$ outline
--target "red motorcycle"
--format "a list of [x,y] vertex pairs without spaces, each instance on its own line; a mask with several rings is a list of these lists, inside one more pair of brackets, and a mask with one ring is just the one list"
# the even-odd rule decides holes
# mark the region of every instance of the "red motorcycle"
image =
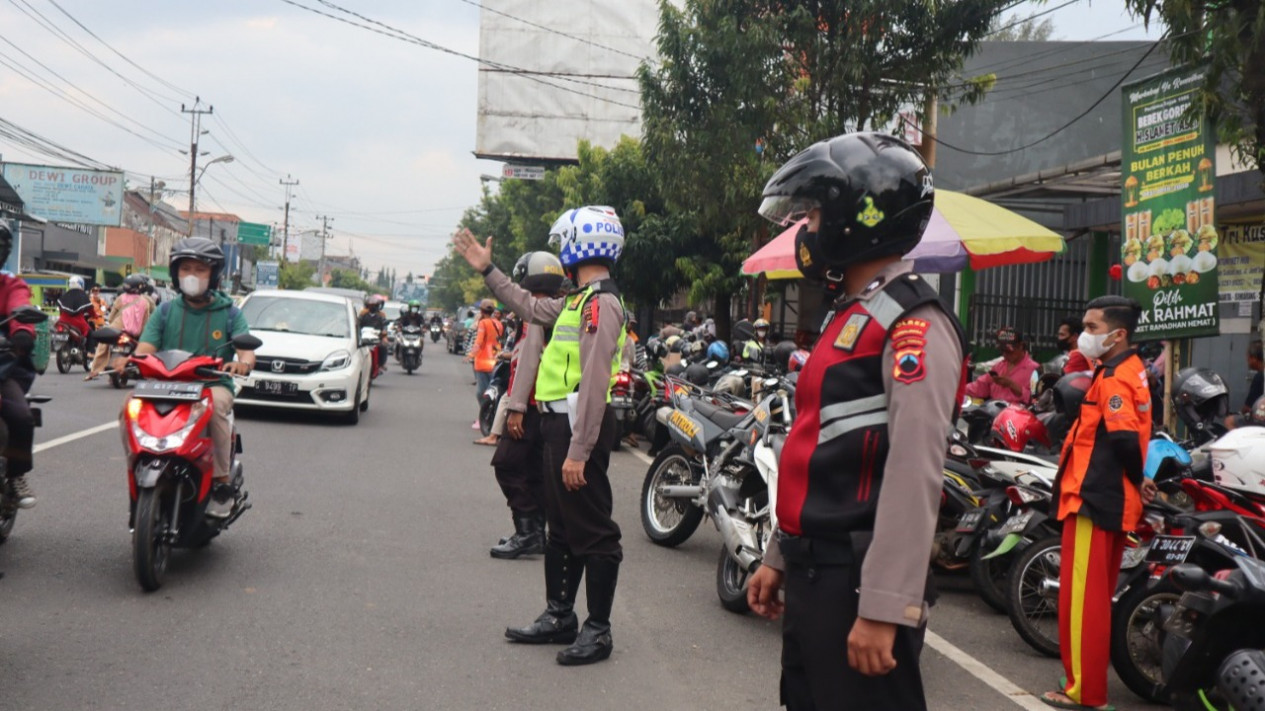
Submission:
[[[240,436],[234,428],[234,448],[229,472],[233,505],[227,518],[219,519],[205,515],[211,498],[214,462],[210,425],[214,407],[210,389],[222,376],[223,358],[172,350],[129,358],[128,368],[134,367],[140,378],[126,404],[122,424],[128,462],[128,477],[135,574],[143,589],[150,592],[161,587],[172,548],[202,548],[250,508],[243,485]],[[263,343],[256,337],[244,333],[234,338],[229,346],[239,350],[254,350]],[[112,329],[101,329],[97,333],[104,341],[116,340],[120,334]]]
[[58,371],[63,374],[68,373],[74,365],[79,364],[86,371],[90,370],[92,357],[89,351],[89,341],[84,330],[81,330],[76,320],[68,320],[60,317],[54,324],[51,336],[51,346]]

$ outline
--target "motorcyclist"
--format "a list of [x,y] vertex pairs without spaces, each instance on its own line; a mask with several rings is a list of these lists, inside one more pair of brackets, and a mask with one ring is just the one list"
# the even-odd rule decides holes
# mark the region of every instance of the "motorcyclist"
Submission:
[[170,251],[169,268],[176,290],[182,297],[166,302],[146,324],[135,353],[139,356],[170,350],[181,350],[197,355],[224,357],[223,378],[209,388],[212,398],[211,436],[214,448],[214,484],[207,510],[209,516],[224,518],[231,513],[233,501],[229,470],[233,443],[232,411],[235,388],[231,375],[248,376],[255,364],[255,356],[252,351],[235,350],[228,346],[233,337],[247,333],[249,329],[246,319],[227,294],[219,290],[225,259],[220,247],[207,238],[193,237],[178,241]]
[[[25,476],[32,469],[33,459],[32,453],[35,424],[25,397],[36,374],[30,355],[35,344],[35,328],[31,325],[10,321],[7,334],[9,344],[16,360],[0,382],[0,442],[4,442],[3,454],[7,460],[6,473],[12,483],[19,507],[29,509],[37,503],[37,499]],[[0,316],[9,317],[16,308],[31,304],[31,293],[27,284],[17,276],[0,271]],[[6,262],[12,252],[13,235],[4,223],[0,221],[0,264]],[[0,362],[0,372],[5,366]]]
[[359,328],[374,328],[379,333],[379,342],[372,352],[374,372],[375,376],[387,370],[386,345],[385,333],[387,326],[387,319],[382,311],[385,301],[381,295],[373,294],[367,296],[364,301],[364,306],[359,315]]
[[67,290],[60,296],[57,303],[59,310],[59,323],[64,324],[71,329],[80,339],[85,341],[90,330],[88,320],[93,308],[92,300],[84,289],[84,281],[82,277],[76,275],[69,278]]
[[767,343],[767,339],[770,325],[768,321],[762,318],[758,318],[752,324],[754,336],[744,343],[741,355],[743,361],[755,363],[762,361]]
[[[146,281],[139,275],[129,275],[122,284],[122,292],[115,300],[108,312],[107,323],[110,327],[120,329],[134,339],[139,338],[154,308],[153,302],[140,292]],[[101,343],[97,348],[89,374],[84,377],[85,381],[95,379],[104,371],[109,357],[111,344]],[[113,364],[116,370],[123,366],[123,362]]]
[[423,327],[425,324],[424,314],[422,313],[420,301],[416,300],[410,300],[401,311],[396,323],[401,328],[407,325],[411,325],[419,327]]

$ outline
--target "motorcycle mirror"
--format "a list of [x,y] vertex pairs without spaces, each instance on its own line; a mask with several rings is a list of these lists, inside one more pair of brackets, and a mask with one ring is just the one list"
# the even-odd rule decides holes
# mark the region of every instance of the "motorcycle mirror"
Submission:
[[122,330],[108,327],[104,327],[91,332],[90,337],[98,342],[105,343],[116,343],[122,334]]
[[22,324],[33,325],[41,323],[48,320],[49,316],[37,307],[30,305],[25,305],[14,309],[12,313],[11,318]]
[[1187,563],[1182,563],[1170,569],[1168,574],[1171,581],[1180,589],[1184,591],[1200,591],[1208,589],[1212,578],[1207,572],[1195,564]]
[[769,389],[776,387],[779,383],[778,378],[765,378],[762,384],[764,388]]
[[253,335],[248,334],[240,334],[231,339],[231,343],[235,349],[240,350],[253,351],[261,347],[263,343],[261,339]]

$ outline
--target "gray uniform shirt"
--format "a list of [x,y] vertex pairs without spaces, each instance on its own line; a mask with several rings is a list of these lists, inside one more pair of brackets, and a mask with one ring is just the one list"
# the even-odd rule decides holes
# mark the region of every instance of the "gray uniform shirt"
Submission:
[[512,412],[525,413],[529,404],[545,342],[544,327],[533,323],[528,323],[522,340],[517,344],[515,351],[516,362],[513,382],[508,395],[507,409]]
[[[581,378],[578,391],[579,396],[567,458],[583,462],[587,461],[597,441],[605,413],[611,378],[611,368],[616,356],[620,334],[624,327],[624,314],[620,299],[613,294],[599,293],[587,302],[582,316],[579,343],[581,366]],[[485,283],[496,296],[522,318],[534,324],[547,327],[554,325],[567,302],[567,298],[537,298],[513,282],[495,267],[485,278]],[[594,305],[597,310],[597,319],[592,318]]]
[[[925,377],[910,384],[894,380],[895,356],[890,337],[883,351],[883,385],[888,398],[888,432],[890,446],[878,501],[873,538],[862,568],[858,616],[871,620],[910,626],[920,626],[926,617],[925,590],[943,483],[943,467],[964,355],[951,318],[935,305],[929,304],[912,310],[900,319],[919,319],[928,323],[923,353]],[[885,281],[910,271],[913,267],[905,261],[884,267],[872,285],[856,298],[869,299]],[[786,569],[775,539],[763,562],[778,570]]]

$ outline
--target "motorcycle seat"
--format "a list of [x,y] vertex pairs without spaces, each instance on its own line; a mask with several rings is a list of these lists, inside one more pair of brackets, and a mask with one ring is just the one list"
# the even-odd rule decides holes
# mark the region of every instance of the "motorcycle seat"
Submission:
[[743,414],[737,414],[723,408],[715,406],[705,402],[699,401],[695,401],[693,404],[696,411],[701,415],[725,430],[729,430],[739,424],[748,416]]

